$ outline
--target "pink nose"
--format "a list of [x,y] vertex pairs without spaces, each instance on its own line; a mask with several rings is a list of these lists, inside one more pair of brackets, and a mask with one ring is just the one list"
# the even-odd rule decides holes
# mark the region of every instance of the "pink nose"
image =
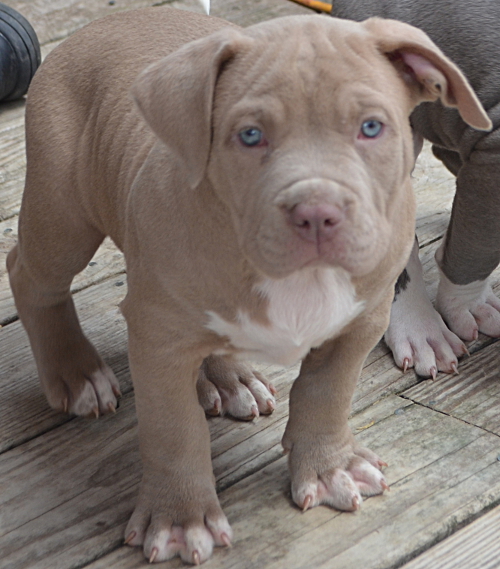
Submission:
[[319,243],[331,239],[337,225],[345,218],[345,214],[340,208],[330,204],[311,205],[300,203],[292,208],[289,212],[290,220],[293,227],[300,237],[309,242]]

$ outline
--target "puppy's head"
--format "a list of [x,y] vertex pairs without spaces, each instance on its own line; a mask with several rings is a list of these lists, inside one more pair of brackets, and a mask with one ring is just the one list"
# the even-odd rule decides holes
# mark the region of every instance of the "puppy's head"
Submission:
[[408,178],[415,161],[408,115],[419,102],[440,99],[444,105],[457,107],[465,121],[477,128],[490,129],[490,121],[460,71],[446,58],[422,31],[396,21],[373,19],[360,23],[313,16],[282,18],[241,30],[229,28],[187,45],[142,73],[132,90],[144,117],[184,170],[188,184],[200,192],[207,177],[221,200],[228,206],[241,249],[257,270],[271,277],[281,278],[305,266],[326,265],[343,267],[356,277],[370,273],[388,252],[400,216],[409,224]]

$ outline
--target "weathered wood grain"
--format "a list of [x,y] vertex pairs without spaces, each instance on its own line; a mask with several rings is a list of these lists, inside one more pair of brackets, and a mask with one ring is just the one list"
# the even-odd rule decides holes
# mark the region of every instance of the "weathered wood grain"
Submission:
[[[96,18],[121,11],[136,8],[157,5],[168,5],[202,11],[197,0],[185,0],[179,1],[163,0],[89,0],[83,2],[79,0],[5,0],[4,4],[8,5],[17,10],[26,17],[36,31],[41,44],[67,37]],[[253,23],[274,17],[295,14],[311,14],[311,11],[290,2],[271,0],[211,0],[211,14],[220,17],[241,25],[249,25]]]
[[458,531],[450,537],[424,553],[416,559],[404,565],[403,569],[497,569],[500,564],[500,507],[497,507],[466,527]]
[[449,221],[452,203],[455,192],[455,178],[432,153],[430,144],[425,141],[423,149],[418,158],[412,177],[413,187],[417,202],[416,231],[421,247],[444,235]]
[[83,2],[79,0],[5,0],[3,3],[13,8],[22,14],[30,23],[33,27],[41,44],[65,38],[95,19],[110,14],[129,9],[150,6],[158,2],[151,0],[87,0]]
[[310,10],[292,2],[281,0],[211,0],[211,15],[223,18],[236,24],[243,26],[248,26],[266,20],[282,16],[299,14],[310,15],[314,13]]
[[[429,389],[431,393],[434,385],[438,391],[442,384],[445,391],[450,384],[450,389],[467,382],[470,374],[482,374],[483,359],[482,350],[496,341],[481,334],[477,340],[468,344],[468,348],[473,356],[461,358],[459,362],[459,376],[450,376],[446,374],[438,374],[438,379],[435,383],[430,380],[420,383],[421,379],[416,376],[414,371],[410,369],[405,375],[395,365],[388,349],[382,341],[374,350],[367,359],[353,399],[353,411],[360,411],[379,399],[393,393],[404,393],[413,399],[413,394],[420,393],[419,402],[435,399],[422,390]],[[424,278],[431,301],[435,300],[439,278],[438,270],[434,258],[435,251],[440,244],[440,240],[429,244],[421,249],[420,255],[424,270]],[[492,347],[491,357],[486,355],[492,385],[495,385],[495,357],[498,358],[498,348]],[[495,293],[500,294],[500,270],[496,269],[491,278]],[[492,409],[488,415],[483,417],[483,421],[495,421],[494,405],[496,400],[491,400]],[[446,400],[450,393],[442,393],[442,401]],[[481,384],[477,391],[481,393],[486,384]],[[406,392],[411,386],[416,386],[411,391]]]
[[499,360],[500,352],[498,342],[494,340],[492,344],[475,353],[473,357],[462,360],[459,375],[441,375],[437,381],[426,380],[403,392],[404,397],[438,411],[478,426],[490,432],[500,435],[500,383]]
[[24,126],[24,100],[1,105],[0,116],[0,221],[16,215],[19,211],[21,200],[20,200],[24,183],[25,169],[26,164],[25,157]]
[[[114,275],[125,273],[125,264],[123,255],[108,237],[99,248],[91,261],[84,270],[74,278],[71,288],[73,293],[77,292],[92,285],[99,283]],[[0,327],[14,320],[17,316],[17,312],[9,283],[5,260],[7,254],[17,241],[18,215],[0,223]],[[46,251],[47,263],[51,263],[51,251]]]
[[[391,492],[365,501],[360,512],[354,514],[342,514],[321,506],[304,514],[290,504],[286,459],[282,458],[221,493],[221,502],[235,531],[234,547],[229,550],[218,550],[213,559],[206,563],[206,568],[285,569],[320,567],[340,569],[393,567],[436,539],[449,533],[450,528],[480,511],[486,502],[496,499],[500,492],[499,472],[500,466],[496,460],[498,438],[481,430],[415,405],[407,405],[400,399],[392,396],[355,417],[352,422],[354,429],[375,422],[373,426],[359,433],[359,439],[381,453],[391,466],[385,472],[391,484]],[[134,569],[143,565],[142,554],[121,547],[91,564],[88,569],[102,569],[112,567]],[[163,565],[167,567],[180,567],[178,560]]]

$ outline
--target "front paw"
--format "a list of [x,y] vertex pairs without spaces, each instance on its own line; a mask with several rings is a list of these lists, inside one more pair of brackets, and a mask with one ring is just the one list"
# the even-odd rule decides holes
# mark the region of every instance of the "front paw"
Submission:
[[150,563],[165,561],[179,555],[185,562],[197,565],[207,560],[212,554],[214,546],[231,546],[232,530],[220,506],[211,480],[194,483],[179,476],[174,480],[165,473],[157,476],[145,475],[141,484],[138,502],[125,531],[125,543],[131,546],[143,546],[144,555]]
[[262,375],[247,365],[227,357],[217,356],[210,356],[204,360],[199,372],[197,388],[199,402],[207,414],[213,416],[226,414],[241,420],[252,420],[260,415],[268,415],[272,413],[276,406],[275,396],[276,390]]
[[285,443],[285,452],[289,447],[289,462],[292,484],[292,499],[304,511],[312,507],[324,504],[343,511],[356,511],[361,505],[363,496],[370,496],[381,494],[389,487],[381,471],[382,467],[387,465],[375,453],[357,445],[354,441],[339,448],[317,439],[308,443],[303,442],[290,445]]

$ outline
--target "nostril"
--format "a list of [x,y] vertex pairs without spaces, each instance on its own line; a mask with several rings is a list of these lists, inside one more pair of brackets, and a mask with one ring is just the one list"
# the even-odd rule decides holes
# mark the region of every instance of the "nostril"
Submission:
[[334,229],[345,217],[344,211],[339,207],[329,204],[321,204],[311,205],[302,203],[297,205],[288,211],[289,219],[292,225],[301,237],[309,241],[314,241],[327,239],[331,237]]

